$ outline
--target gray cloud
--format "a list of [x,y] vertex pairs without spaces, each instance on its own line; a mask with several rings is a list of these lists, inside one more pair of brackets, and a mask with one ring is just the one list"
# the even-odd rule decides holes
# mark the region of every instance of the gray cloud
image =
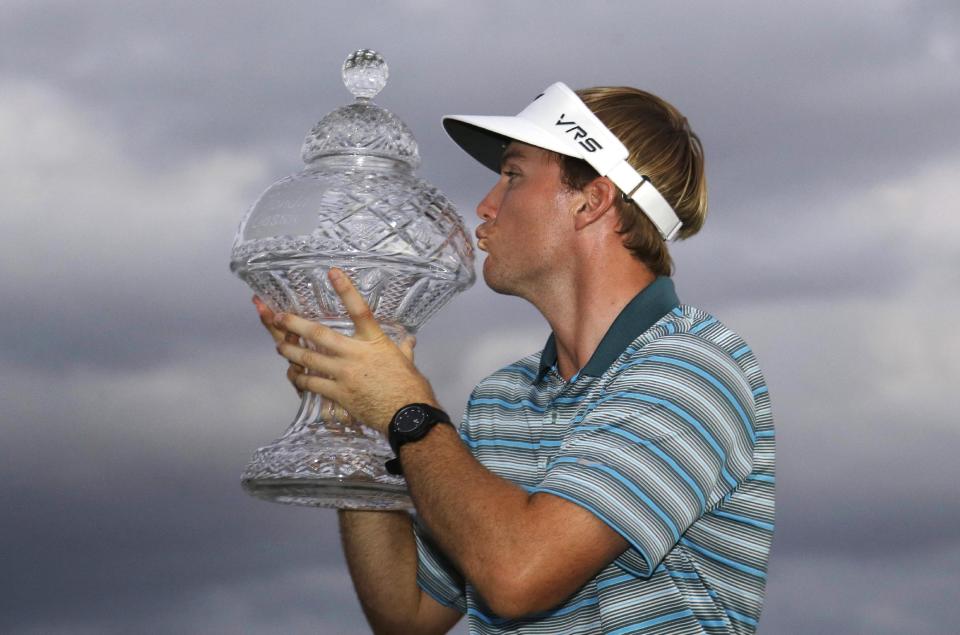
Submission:
[[[467,218],[493,179],[446,140],[437,123],[448,112],[511,113],[557,78],[574,85],[629,83],[663,94],[687,113],[708,149],[713,212],[703,236],[675,248],[681,298],[714,311],[748,337],[768,374],[778,421],[778,525],[764,628],[768,632],[942,632],[952,627],[950,590],[957,582],[956,426],[951,401],[960,345],[948,319],[960,308],[955,175],[960,162],[960,18],[954,2],[674,7],[669,4],[595,3],[587,15],[577,3],[487,3],[456,6],[426,1],[352,7],[248,3],[6,3],[0,36],[0,273],[6,308],[0,326],[1,503],[5,511],[0,631],[16,633],[207,632],[366,632],[338,549],[333,512],[275,506],[245,497],[236,479],[252,450],[280,433],[297,405],[242,285],[226,271],[230,244],[242,212],[271,181],[298,169],[300,139],[320,116],[346,102],[338,64],[354,47],[375,46],[387,55],[393,78],[379,100],[411,125],[421,145],[424,177],[445,189]],[[425,327],[417,356],[452,415],[458,415],[471,387],[491,369],[540,347],[548,331],[532,307],[487,291],[480,282]]]

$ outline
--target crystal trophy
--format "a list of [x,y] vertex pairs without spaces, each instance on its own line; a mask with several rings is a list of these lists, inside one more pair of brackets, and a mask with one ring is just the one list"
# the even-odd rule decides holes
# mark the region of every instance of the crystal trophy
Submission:
[[[440,307],[475,281],[473,246],[459,214],[441,191],[414,175],[420,162],[417,144],[409,128],[395,115],[371,101],[386,84],[389,69],[379,53],[361,49],[347,57],[342,70],[343,81],[356,100],[324,116],[308,134],[302,148],[304,170],[275,182],[255,201],[242,220],[232,250],[230,268],[274,311],[288,312],[317,321],[350,336],[354,327],[326,275],[331,267],[342,268],[363,295],[385,332],[396,341],[415,332]],[[257,450],[242,476],[242,485],[250,495],[281,503],[344,509],[404,509],[412,507],[402,477],[389,474],[383,465],[393,454],[382,435],[349,416],[338,405],[310,392],[303,394],[298,413],[284,434],[272,443]]]

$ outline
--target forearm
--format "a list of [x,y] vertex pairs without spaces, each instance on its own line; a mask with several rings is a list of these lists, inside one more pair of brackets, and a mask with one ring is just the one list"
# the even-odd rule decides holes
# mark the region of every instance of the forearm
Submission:
[[339,511],[338,515],[342,545],[354,585],[364,612],[373,630],[378,633],[405,632],[415,623],[421,592],[416,582],[417,555],[411,520],[406,512]]
[[495,602],[494,592],[505,591],[504,587],[515,580],[524,579],[524,566],[536,566],[537,556],[530,548],[531,539],[536,540],[526,526],[530,497],[522,488],[494,474],[482,466],[467,450],[452,427],[441,425],[435,427],[423,440],[405,445],[401,450],[401,457],[408,486],[419,515],[443,550],[455,563],[463,574],[489,603]]

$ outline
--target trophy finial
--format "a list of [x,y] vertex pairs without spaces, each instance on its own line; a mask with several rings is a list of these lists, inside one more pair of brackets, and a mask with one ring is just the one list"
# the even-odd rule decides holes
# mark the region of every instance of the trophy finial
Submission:
[[370,100],[379,93],[385,85],[389,76],[388,66],[381,54],[371,49],[359,49],[347,57],[342,68],[342,76],[345,86],[358,100]]

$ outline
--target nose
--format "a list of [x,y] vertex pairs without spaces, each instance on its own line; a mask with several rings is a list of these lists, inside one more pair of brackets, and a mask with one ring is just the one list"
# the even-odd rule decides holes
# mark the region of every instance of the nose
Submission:
[[477,216],[485,221],[493,220],[497,215],[502,198],[502,193],[501,180],[498,180],[497,182],[480,202],[477,207]]

